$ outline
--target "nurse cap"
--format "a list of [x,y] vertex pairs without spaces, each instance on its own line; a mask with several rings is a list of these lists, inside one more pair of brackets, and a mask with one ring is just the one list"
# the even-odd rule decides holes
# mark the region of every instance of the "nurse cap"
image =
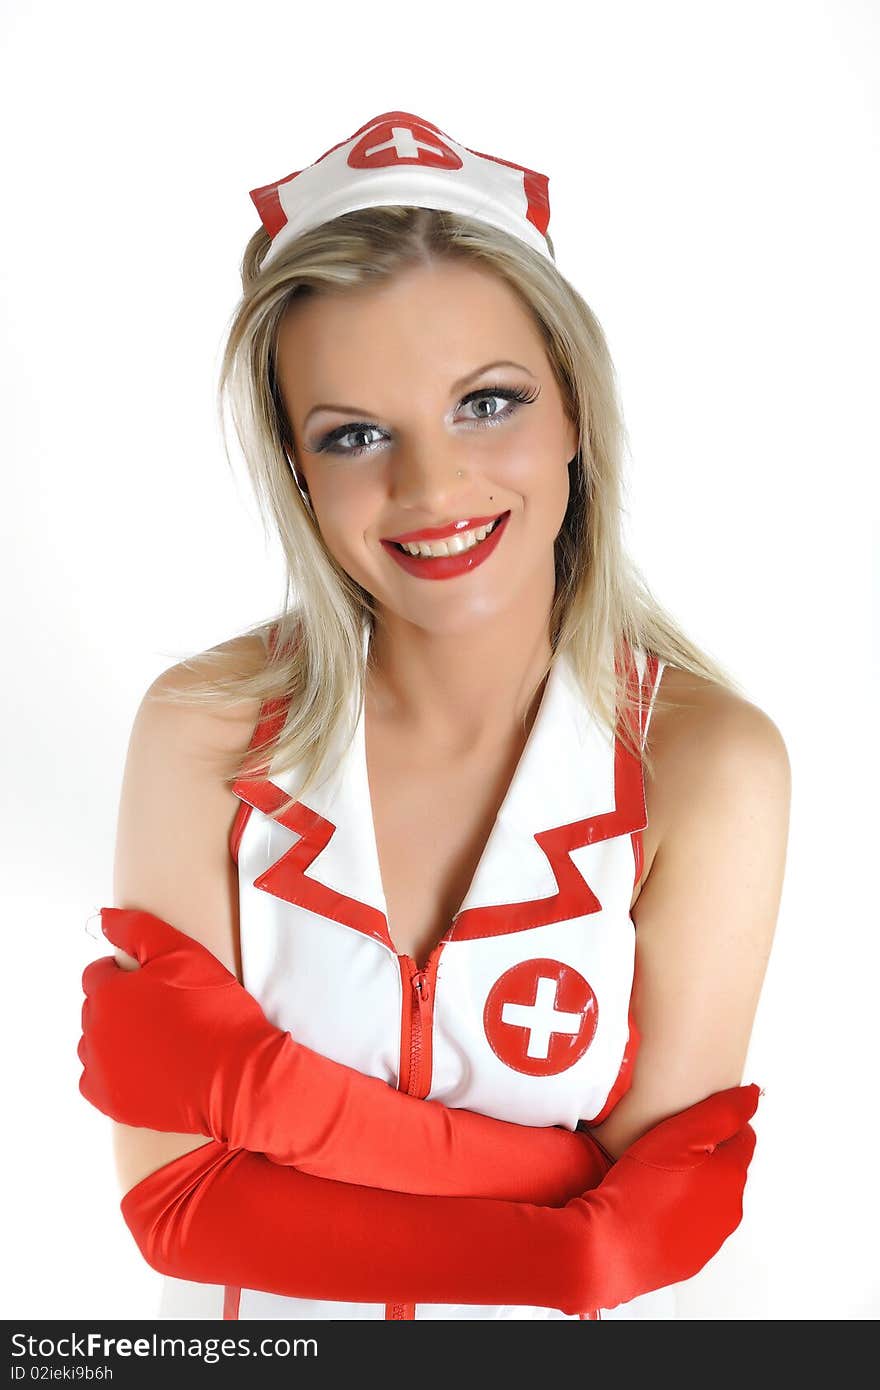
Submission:
[[419,206],[456,212],[489,224],[517,237],[554,264],[545,236],[549,223],[548,177],[509,160],[472,150],[454,141],[434,123],[407,112],[391,111],[377,116],[358,129],[352,137],[330,148],[309,166],[249,192],[272,243],[261,264],[265,268],[300,234],[352,210],[389,205]]

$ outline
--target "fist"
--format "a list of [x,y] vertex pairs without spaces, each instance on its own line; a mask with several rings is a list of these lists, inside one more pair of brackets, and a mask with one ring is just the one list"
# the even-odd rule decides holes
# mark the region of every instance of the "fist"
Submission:
[[138,1127],[222,1138],[224,1104],[247,1050],[275,1031],[258,1003],[210,951],[149,911],[106,908],[101,910],[102,930],[110,942],[128,954],[139,968],[119,964],[112,955],[91,962],[83,972],[82,1032],[77,1053],[83,1066],[79,1092],[95,1107],[119,1122]]

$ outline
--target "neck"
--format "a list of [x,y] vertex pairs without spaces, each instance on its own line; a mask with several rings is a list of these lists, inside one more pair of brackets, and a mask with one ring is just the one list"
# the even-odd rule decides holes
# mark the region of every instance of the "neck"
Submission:
[[393,614],[381,614],[372,638],[367,677],[367,697],[376,718],[395,726],[402,735],[423,742],[425,747],[450,756],[485,750],[508,742],[524,724],[527,733],[541,700],[545,682],[541,679],[552,653],[549,635],[549,608],[535,604],[532,612],[519,609],[492,617],[491,624],[476,625],[469,632],[432,633]]

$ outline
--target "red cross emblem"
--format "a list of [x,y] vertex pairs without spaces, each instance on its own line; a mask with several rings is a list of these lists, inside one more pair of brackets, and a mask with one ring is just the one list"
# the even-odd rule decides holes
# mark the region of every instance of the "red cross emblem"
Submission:
[[586,1051],[593,1039],[598,1021],[598,1003],[592,987],[577,970],[557,960],[542,958],[520,962],[502,975],[489,992],[483,1014],[484,1029],[492,1049],[504,1064],[524,1074],[538,1076],[554,1075],[571,1067]]
[[446,143],[436,130],[401,115],[372,126],[350,151],[346,162],[354,169],[370,169],[398,164],[416,164],[457,170],[462,167],[462,160]]

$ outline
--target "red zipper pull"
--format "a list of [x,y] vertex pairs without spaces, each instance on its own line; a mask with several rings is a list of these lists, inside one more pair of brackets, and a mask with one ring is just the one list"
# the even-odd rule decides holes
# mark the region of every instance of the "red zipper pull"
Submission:
[[414,973],[412,979],[413,985],[418,993],[422,1003],[427,1003],[430,997],[430,986],[428,980],[427,970],[419,970]]

